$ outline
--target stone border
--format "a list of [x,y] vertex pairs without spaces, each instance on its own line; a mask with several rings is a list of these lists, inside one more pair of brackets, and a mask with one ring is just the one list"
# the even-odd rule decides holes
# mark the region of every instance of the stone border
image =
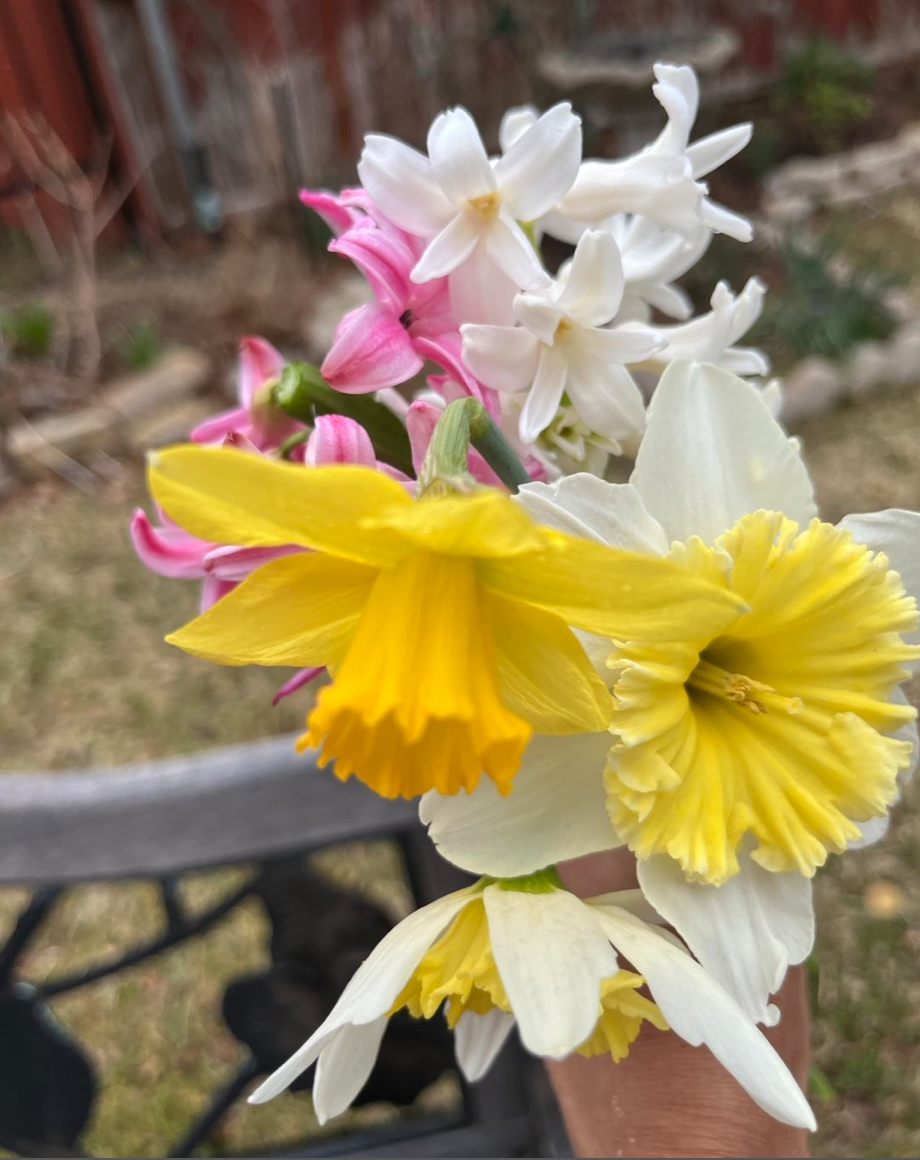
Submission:
[[143,450],[188,438],[188,430],[212,413],[213,407],[197,395],[212,379],[212,361],[203,353],[191,348],[176,348],[166,353],[151,368],[111,383],[89,404],[78,409],[50,414],[32,422],[20,420],[5,433],[4,458],[10,472],[9,483],[16,477],[34,478],[50,471],[69,477],[80,470],[80,463],[93,455]]
[[[805,232],[800,242],[807,247],[813,241],[808,232],[809,223],[818,208],[850,206],[887,191],[920,182],[920,120],[904,126],[895,139],[870,143],[846,152],[821,158],[793,158],[766,177],[758,232],[770,246],[782,245],[792,228],[802,226]],[[897,323],[888,341],[859,343],[838,364],[822,357],[808,357],[795,364],[784,378],[781,417],[789,427],[826,411],[845,400],[861,398],[881,387],[907,388],[920,383],[920,311],[911,293],[895,287],[886,294],[883,304]],[[831,263],[831,273],[842,282],[852,275],[852,267],[840,257]]]
[[904,125],[897,137],[886,141],[869,143],[846,152],[818,158],[794,158],[772,171],[765,180],[762,210],[768,220],[782,226],[806,221],[820,206],[842,207],[857,204],[866,198],[920,180],[920,120]]

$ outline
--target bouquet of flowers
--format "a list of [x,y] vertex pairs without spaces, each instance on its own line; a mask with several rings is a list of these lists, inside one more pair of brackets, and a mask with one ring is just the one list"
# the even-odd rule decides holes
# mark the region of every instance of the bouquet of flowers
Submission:
[[[676,281],[702,256],[716,231],[746,242],[750,223],[709,199],[704,177],[748,143],[749,124],[691,141],[699,90],[691,68],[657,65],[654,92],[668,118],[658,138],[636,154],[617,161],[583,159],[581,123],[568,104],[510,110],[501,122],[501,156],[489,157],[470,114],[456,107],[433,121],[425,155],[388,136],[368,135],[358,167],[360,188],[301,194],[334,231],[330,248],[363,272],[374,298],[342,318],[321,368],[289,362],[257,337],[242,340],[239,407],[198,427],[188,443],[153,455],[149,482],[161,522],[136,514],[132,530],[139,555],[159,573],[203,580],[202,614],[167,638],[188,652],[224,664],[290,665],[296,673],[277,695],[322,680],[299,743],[342,780],[355,776],[384,797],[420,798],[420,815],[443,856],[479,879],[400,922],[362,965],[317,1033],[251,1097],[266,1101],[315,1061],[314,1103],[321,1122],[347,1109],[369,1075],[389,1017],[402,1008],[425,1020],[444,1010],[464,1075],[482,1077],[513,1026],[536,1056],[626,1055],[644,1022],[708,1047],[762,1108],[786,1124],[815,1126],[804,1095],[759,1028],[780,1016],[770,997],[813,944],[812,875],[828,856],[879,839],[918,749],[914,713],[900,688],[917,657],[920,515],[902,510],[849,516],[834,527],[820,519],[798,447],[776,420],[781,395],[760,352],[736,345],[760,313],[763,285],[715,286],[710,311],[696,318]],[[639,888],[582,899],[564,889],[556,864],[624,844],[637,858]],[[547,235],[575,249],[554,273],[541,257]],[[627,457],[635,462],[628,482],[607,482]]]

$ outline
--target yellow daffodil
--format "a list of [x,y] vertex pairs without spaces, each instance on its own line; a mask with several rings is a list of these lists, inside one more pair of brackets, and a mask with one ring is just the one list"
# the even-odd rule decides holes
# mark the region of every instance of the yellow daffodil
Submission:
[[167,639],[193,654],[228,664],[327,665],[335,680],[320,693],[301,743],[321,749],[321,765],[334,759],[337,777],[357,776],[385,797],[413,796],[433,787],[446,794],[474,788],[483,770],[505,794],[533,730],[555,734],[605,729],[611,716],[610,695],[568,626],[614,637],[658,641],[669,639],[689,617],[715,634],[737,612],[738,597],[710,581],[692,576],[679,564],[609,547],[539,526],[505,494],[487,489],[413,501],[401,484],[373,469],[341,465],[311,468],[208,447],[183,446],[157,453],[150,466],[150,487],[158,503],[176,523],[204,539],[253,547],[287,544],[315,550],[290,555],[259,568],[212,608]]

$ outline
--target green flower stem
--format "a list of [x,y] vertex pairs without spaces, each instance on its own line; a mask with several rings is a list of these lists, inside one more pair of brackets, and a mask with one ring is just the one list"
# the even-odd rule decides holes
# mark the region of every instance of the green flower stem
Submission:
[[555,866],[549,866],[543,869],[521,877],[497,879],[497,885],[504,890],[537,894],[548,893],[564,888],[561,879]]
[[437,422],[419,477],[420,491],[425,492],[439,481],[447,489],[466,490],[475,485],[467,467],[470,444],[480,453],[502,482],[513,492],[531,479],[512,447],[478,400],[468,397],[450,403]]
[[309,439],[311,432],[301,430],[296,432],[283,441],[279,448],[280,459],[289,460],[293,451]]
[[367,431],[379,459],[410,475],[413,470],[409,440],[404,426],[389,409],[369,395],[352,395],[337,391],[327,384],[316,367],[305,362],[294,362],[285,366],[280,378],[272,389],[272,401],[287,414],[300,421],[312,425],[317,415],[328,414],[342,414],[360,423]]

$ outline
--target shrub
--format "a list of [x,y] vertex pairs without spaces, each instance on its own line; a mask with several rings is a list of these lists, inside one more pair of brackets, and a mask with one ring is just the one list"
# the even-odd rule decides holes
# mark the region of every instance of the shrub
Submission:
[[0,313],[0,332],[10,357],[29,358],[43,358],[49,354],[54,335],[55,321],[53,313],[46,307],[38,303],[29,303],[17,308]]

